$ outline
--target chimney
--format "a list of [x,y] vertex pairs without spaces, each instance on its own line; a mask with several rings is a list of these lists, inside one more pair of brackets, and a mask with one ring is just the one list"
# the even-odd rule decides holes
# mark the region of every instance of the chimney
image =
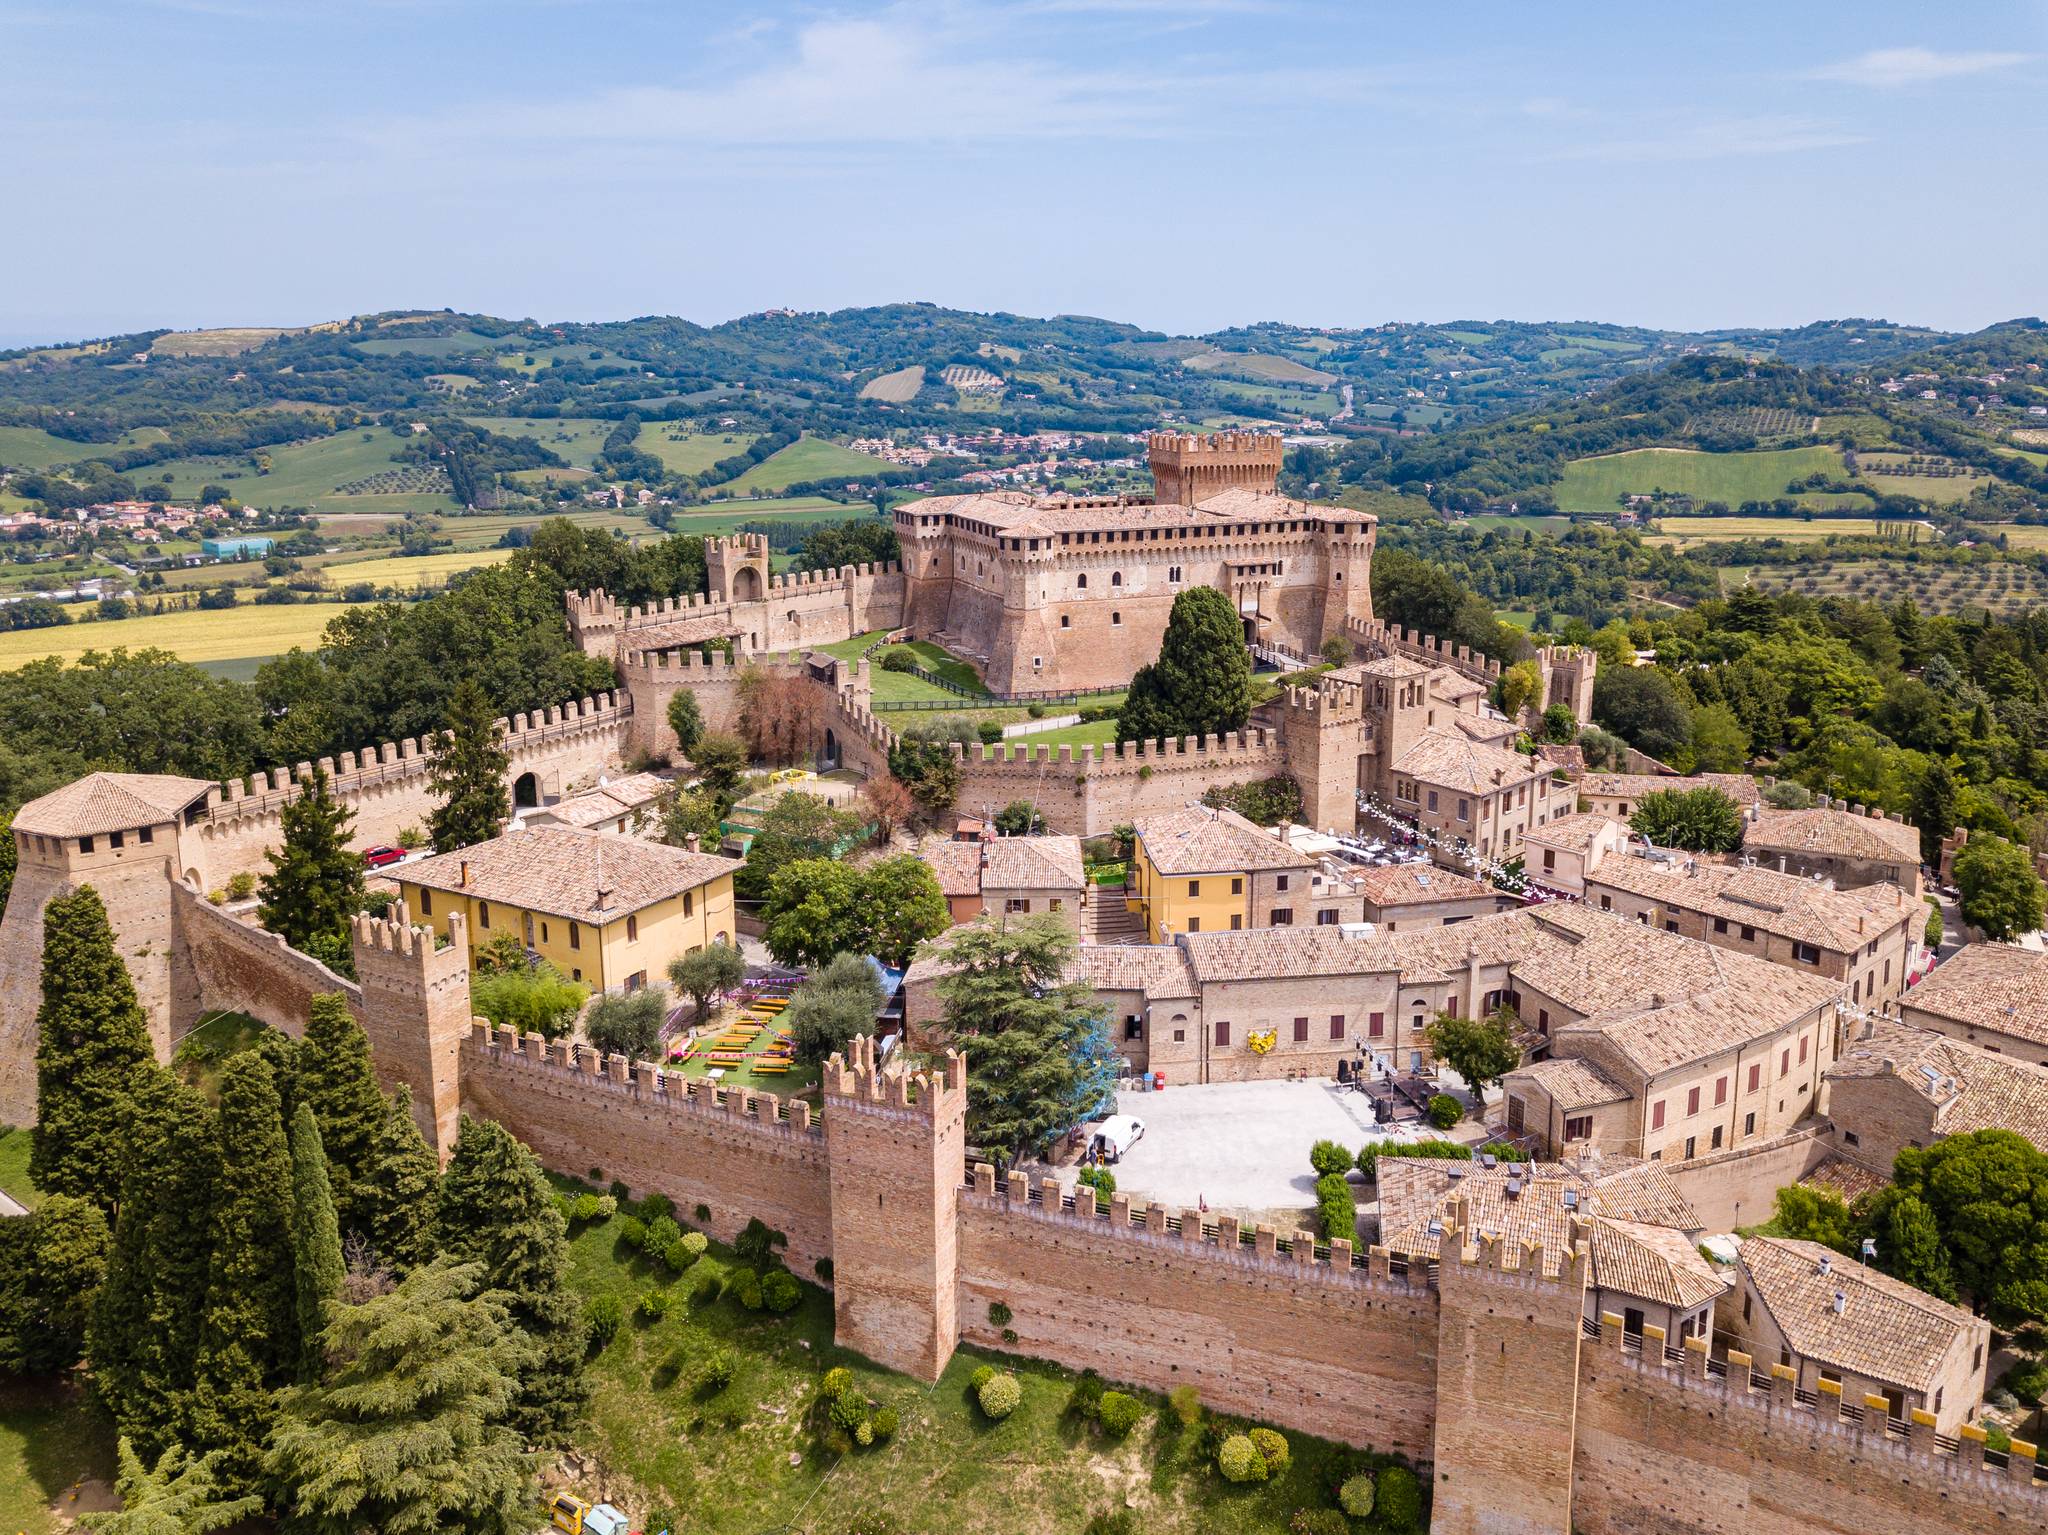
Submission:
[[1825,1276],[1831,1273],[1831,1256],[1824,1253],[1818,1258],[1817,1271],[1819,1275]]
[[699,834],[695,832],[686,833],[684,845],[686,850],[693,853],[701,851],[701,839]]
[[460,888],[468,889],[470,885],[470,862],[465,858],[460,864]]
[[1837,1315],[1841,1315],[1845,1312],[1846,1302],[1846,1293],[1838,1289],[1834,1294],[1832,1304],[1833,1312]]

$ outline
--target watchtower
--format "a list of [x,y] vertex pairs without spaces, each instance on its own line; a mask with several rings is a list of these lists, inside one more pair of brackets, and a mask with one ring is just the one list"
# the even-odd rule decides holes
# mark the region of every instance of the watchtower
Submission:
[[1161,432],[1148,435],[1148,456],[1155,485],[1155,500],[1162,504],[1193,505],[1226,489],[1241,488],[1269,492],[1275,490],[1284,449],[1278,434],[1243,432],[1222,432],[1206,436]]
[[411,1089],[414,1115],[429,1146],[445,1164],[453,1148],[460,1115],[460,1048],[472,1025],[466,923],[459,913],[448,917],[449,944],[439,948],[432,928],[412,925],[406,907],[400,902],[386,919],[360,915],[353,921],[353,957],[362,993],[361,1018],[381,1085],[388,1090],[402,1083]]
[[965,1167],[965,1058],[949,1049],[939,1074],[881,1072],[872,1036],[861,1035],[827,1061],[824,1073],[824,1118],[830,1179],[836,1340],[880,1364],[935,1382],[957,1345],[957,1211]]
[[1592,700],[1598,661],[1597,653],[1590,648],[1562,644],[1543,647],[1538,651],[1537,662],[1544,686],[1538,710],[1561,704],[1571,709],[1574,718],[1583,724],[1592,719]]
[[706,556],[708,587],[713,595],[722,594],[730,602],[758,601],[766,596],[770,585],[770,558],[766,536],[761,534],[737,534],[729,537],[706,538]]

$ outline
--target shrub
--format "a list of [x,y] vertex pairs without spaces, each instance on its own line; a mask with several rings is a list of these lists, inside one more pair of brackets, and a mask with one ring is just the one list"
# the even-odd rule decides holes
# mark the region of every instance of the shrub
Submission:
[[700,1203],[694,1207],[693,1216],[700,1223],[708,1222],[712,1216],[708,1204]]
[[614,1179],[611,1183],[608,1191],[614,1202],[614,1209],[630,1202],[631,1192],[629,1186],[622,1181]]
[[245,900],[255,894],[256,880],[254,873],[244,871],[232,875],[228,880],[225,888],[227,899],[236,901]]
[[919,664],[915,654],[906,647],[898,645],[885,648],[880,657],[880,666],[882,670],[901,673],[914,671]]
[[1010,1307],[1001,1302],[991,1302],[986,1312],[990,1324],[999,1328],[1008,1326],[1014,1317]]
[[832,1261],[828,1256],[815,1261],[813,1269],[820,1281],[828,1284],[832,1282],[834,1271]]
[[1118,1391],[1107,1391],[1101,1397],[1098,1410],[1098,1420],[1105,1431],[1118,1440],[1126,1437],[1136,1426],[1143,1414],[1143,1403],[1136,1397]]
[[992,1420],[1001,1420],[1010,1415],[1021,1402],[1022,1392],[1021,1386],[1015,1375],[1005,1371],[993,1374],[977,1388],[977,1396],[982,1412]]
[[680,1226],[671,1216],[662,1215],[648,1221],[646,1231],[646,1244],[647,1250],[658,1255],[665,1253],[670,1245],[683,1235]]
[[[1437,1139],[1405,1143],[1382,1141],[1369,1142],[1360,1150],[1357,1160],[1357,1169],[1369,1179],[1376,1179],[1377,1159],[1383,1152],[1394,1156],[1461,1160],[1472,1160],[1475,1148],[1463,1143]],[[1515,1151],[1504,1160],[1521,1160],[1524,1154]],[[1491,1142],[1486,1150],[1498,1150]]]
[[1447,1093],[1437,1093],[1428,1098],[1426,1109],[1427,1116],[1434,1127],[1441,1130],[1449,1130],[1463,1118],[1463,1108],[1456,1098]]
[[1376,1479],[1375,1496],[1380,1524],[1389,1531],[1412,1531],[1419,1526],[1422,1515],[1422,1496],[1420,1483],[1415,1473],[1402,1466],[1392,1466],[1381,1471]]
[[1093,1369],[1085,1371],[1076,1379],[1068,1400],[1067,1411],[1088,1418],[1097,1417],[1105,1392],[1104,1382]]
[[225,890],[215,888],[207,892],[206,898],[209,903],[217,907],[225,904],[227,897]]
[[1492,1154],[1500,1161],[1517,1163],[1529,1160],[1530,1155],[1528,1151],[1510,1142],[1495,1140],[1490,1140],[1477,1148],[1477,1155]]
[[1375,1502],[1375,1481],[1371,1472],[1361,1472],[1347,1479],[1339,1490],[1338,1501],[1343,1513],[1353,1518],[1365,1518],[1371,1515]]
[[899,1430],[899,1416],[896,1409],[884,1406],[875,1410],[869,1420],[876,1440],[886,1440],[894,1437]]
[[985,1363],[976,1367],[970,1375],[968,1384],[970,1389],[978,1393],[981,1387],[998,1373],[994,1366]]
[[570,1218],[573,1223],[587,1223],[598,1219],[600,1207],[599,1195],[588,1193],[575,1197],[570,1210]]
[[708,1355],[698,1369],[695,1383],[707,1394],[719,1394],[730,1386],[736,1377],[738,1369],[738,1357],[732,1349],[720,1347]]
[[1077,1174],[1077,1187],[1084,1185],[1095,1189],[1098,1207],[1105,1204],[1116,1189],[1116,1178],[1111,1168],[1100,1166],[1089,1166],[1081,1169]]
[[663,1218],[673,1218],[675,1206],[672,1200],[664,1194],[658,1192],[649,1195],[641,1201],[636,1213],[651,1226],[656,1221]]
[[1183,1385],[1173,1389],[1168,1396],[1169,1409],[1183,1427],[1192,1427],[1201,1420],[1202,1406],[1197,1389],[1190,1385]]
[[589,1347],[592,1353],[601,1352],[615,1337],[623,1321],[624,1309],[620,1300],[614,1294],[595,1297],[585,1308],[585,1317],[588,1330]]
[[744,1309],[754,1312],[762,1309],[765,1299],[760,1275],[751,1269],[741,1268],[732,1272],[728,1277],[725,1288]]
[[830,1398],[827,1409],[828,1420],[837,1428],[850,1432],[867,1420],[867,1404],[859,1393],[849,1387]]
[[1003,739],[1003,727],[999,722],[986,720],[978,723],[976,729],[981,743],[987,745],[995,745]]
[[719,1298],[723,1290],[723,1281],[720,1275],[711,1269],[706,1268],[698,1271],[689,1288],[689,1295],[692,1303],[698,1305],[709,1305]]
[[853,1429],[852,1434],[854,1444],[863,1448],[871,1446],[874,1442],[875,1436],[871,1421],[864,1417]]
[[1930,900],[1928,916],[1923,931],[1923,946],[1932,949],[1938,947],[1944,935],[1944,921],[1941,910],[1938,904]]
[[638,1218],[629,1216],[621,1222],[617,1239],[630,1250],[638,1251],[644,1249],[648,1234],[646,1224]]
[[1228,1481],[1239,1484],[1265,1481],[1268,1474],[1266,1462],[1250,1438],[1243,1434],[1234,1434],[1224,1440],[1217,1457],[1218,1468]]
[[818,1390],[819,1398],[825,1399],[837,1396],[851,1389],[853,1385],[853,1377],[850,1369],[843,1366],[828,1369],[820,1379]]
[[765,1306],[771,1313],[784,1314],[795,1308],[802,1299],[801,1285],[786,1270],[776,1269],[767,1274],[761,1281],[761,1292]]
[[692,1231],[681,1235],[662,1248],[661,1256],[667,1267],[674,1273],[680,1275],[702,1258],[708,1247],[708,1239],[701,1233]]
[[1356,1207],[1348,1181],[1342,1173],[1330,1173],[1318,1179],[1315,1187],[1319,1223],[1323,1240],[1356,1240]]
[[1325,1139],[1316,1142],[1310,1152],[1311,1167],[1319,1177],[1347,1172],[1352,1166],[1354,1159],[1351,1152],[1339,1143]]
[[650,1321],[657,1321],[667,1314],[672,1304],[672,1297],[668,1291],[659,1289],[647,1291],[640,1299],[639,1310],[642,1317]]
[[[1315,1509],[1302,1508],[1295,1511],[1291,1518],[1289,1528],[1293,1535],[1351,1535],[1351,1525],[1344,1513],[1336,1509],[1321,1508]],[[1370,1499],[1370,1477],[1361,1477],[1366,1485],[1366,1497]]]
[[1286,1468],[1291,1458],[1290,1448],[1285,1436],[1275,1430],[1264,1427],[1255,1427],[1249,1431],[1248,1437],[1265,1462],[1269,1472],[1276,1473]]

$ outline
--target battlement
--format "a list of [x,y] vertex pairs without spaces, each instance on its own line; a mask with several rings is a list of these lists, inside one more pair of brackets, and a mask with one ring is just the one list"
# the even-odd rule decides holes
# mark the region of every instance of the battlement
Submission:
[[1170,1246],[1176,1254],[1196,1262],[1222,1264],[1252,1272],[1270,1270],[1335,1286],[1388,1288],[1406,1294],[1430,1290],[1432,1266],[1396,1258],[1382,1245],[1358,1250],[1353,1242],[1340,1238],[1320,1246],[1312,1232],[1303,1229],[1284,1236],[1267,1224],[1248,1225],[1227,1214],[1210,1220],[1195,1208],[1172,1212],[1157,1202],[1135,1207],[1127,1193],[1113,1193],[1105,1204],[1090,1185],[1078,1185],[1071,1195],[1063,1195],[1057,1179],[1045,1177],[1036,1186],[1019,1170],[999,1180],[992,1164],[975,1163],[963,1195],[983,1207],[1009,1216],[1108,1232],[1122,1238]]
[[1245,731],[1113,744],[1034,746],[1027,742],[987,744],[950,743],[954,756],[965,764],[1055,765],[1098,774],[1142,770],[1167,765],[1194,765],[1189,759],[1199,758],[1210,763],[1236,755],[1269,754],[1279,748],[1278,734],[1262,727]]
[[1179,433],[1163,431],[1149,433],[1146,440],[1148,456],[1170,455],[1180,459],[1210,458],[1219,459],[1242,456],[1248,459],[1270,460],[1277,465],[1284,454],[1284,443],[1278,433],[1233,430],[1206,434]]
[[767,1092],[751,1092],[666,1070],[656,1063],[617,1055],[602,1055],[587,1044],[568,1040],[549,1041],[539,1034],[526,1034],[474,1018],[467,1044],[493,1065],[529,1072],[596,1093],[620,1096],[669,1113],[719,1117],[719,1122],[766,1132],[819,1137],[824,1133],[808,1102]]
[[1155,498],[1161,504],[1192,504],[1227,489],[1240,488],[1264,491],[1274,490],[1284,454],[1284,446],[1278,434],[1233,431],[1204,436],[1166,432],[1151,433],[1147,439],[1147,453],[1155,485]]
[[1590,1231],[1582,1221],[1573,1219],[1571,1247],[1552,1256],[1541,1243],[1532,1240],[1512,1244],[1497,1233],[1471,1230],[1468,1202],[1462,1195],[1453,1203],[1451,1216],[1445,1221],[1439,1247],[1441,1265],[1455,1265],[1465,1276],[1560,1288],[1582,1294],[1587,1284]]
[[1305,723],[1311,727],[1321,724],[1348,724],[1362,722],[1365,717],[1365,692],[1358,685],[1324,677],[1309,685],[1290,684],[1281,692],[1280,701],[1285,712],[1306,716]]
[[396,902],[384,918],[360,913],[352,919],[352,938],[360,969],[365,959],[375,966],[385,956],[404,961],[417,961],[422,972],[438,972],[442,975],[466,975],[468,947],[465,917],[458,911],[447,916],[448,942],[443,946],[430,926],[412,924],[406,903]]
[[964,1057],[955,1050],[946,1051],[939,1076],[924,1072],[884,1073],[877,1060],[873,1036],[855,1035],[846,1052],[833,1054],[824,1065],[823,1087],[827,1097],[858,1108],[885,1108],[916,1112],[935,1121],[965,1112],[966,1070]]
[[1490,685],[1499,679],[1502,669],[1498,661],[1475,652],[1467,645],[1453,645],[1446,641],[1376,619],[1364,620],[1353,619],[1346,624],[1346,633],[1368,657],[1400,654],[1432,664],[1448,667],[1472,679]]

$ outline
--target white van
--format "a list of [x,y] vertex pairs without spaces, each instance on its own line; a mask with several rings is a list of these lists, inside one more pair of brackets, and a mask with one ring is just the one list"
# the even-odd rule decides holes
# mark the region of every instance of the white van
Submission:
[[1143,1135],[1145,1130],[1143,1121],[1132,1116],[1118,1115],[1104,1121],[1090,1139],[1090,1155],[1098,1153],[1110,1162],[1118,1162]]

